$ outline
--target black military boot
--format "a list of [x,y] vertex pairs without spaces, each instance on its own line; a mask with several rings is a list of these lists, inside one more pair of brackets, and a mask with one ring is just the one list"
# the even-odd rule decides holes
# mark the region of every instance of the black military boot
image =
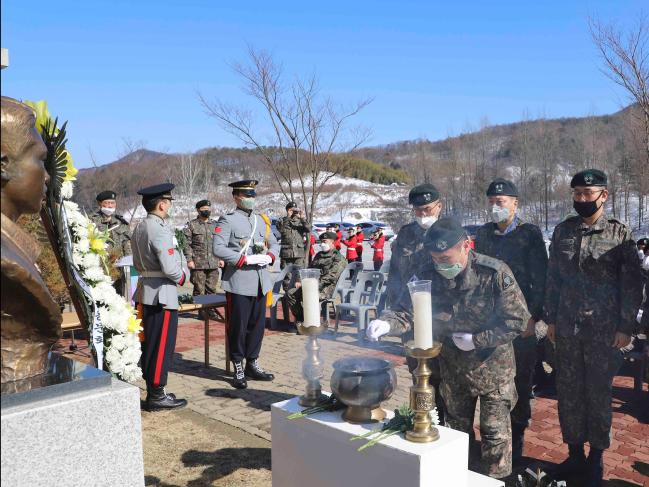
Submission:
[[247,385],[246,376],[244,372],[243,363],[241,362],[233,362],[235,370],[234,373],[233,386],[238,389],[246,389]]
[[603,483],[603,450],[591,448],[589,454],[588,458],[586,461],[586,478],[585,487],[601,487]]
[[517,466],[521,461],[523,456],[524,436],[526,427],[527,426],[515,423],[512,423],[512,462]]
[[553,468],[549,469],[548,473],[556,480],[563,480],[567,477],[575,476],[583,474],[586,472],[586,461],[583,444],[569,444],[569,455],[568,459]]
[[257,359],[250,359],[246,361],[245,376],[253,380],[268,381],[272,381],[274,378],[274,374],[264,371],[259,365]]
[[172,409],[181,408],[187,405],[187,401],[184,399],[177,399],[175,395],[166,393],[163,386],[158,386],[149,388],[145,405],[146,410],[151,412],[155,411]]

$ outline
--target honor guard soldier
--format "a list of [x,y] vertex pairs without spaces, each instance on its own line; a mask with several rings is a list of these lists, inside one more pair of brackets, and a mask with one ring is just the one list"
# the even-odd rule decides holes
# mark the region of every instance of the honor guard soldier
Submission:
[[[131,244],[131,233],[129,223],[120,215],[116,213],[116,192],[107,190],[99,193],[96,197],[99,208],[96,212],[90,215],[90,219],[95,225],[99,232],[108,232],[109,236],[107,251],[117,260],[122,257],[132,255]],[[124,276],[122,275],[119,279],[115,281],[114,286],[120,295],[123,294]]]
[[[387,281],[386,302],[388,307],[393,303],[399,302],[400,296],[403,292],[408,292],[406,286],[407,281],[411,276],[409,270],[412,264],[419,259],[413,259],[414,254],[423,249],[423,238],[426,231],[439,217],[442,207],[438,190],[431,184],[422,184],[411,188],[408,199],[416,220],[401,227],[394,242],[391,247],[391,257]],[[429,260],[429,256],[425,255],[426,259]]]
[[[302,268],[306,266],[306,240],[309,233],[309,227],[302,211],[297,208],[297,204],[291,200],[286,206],[287,215],[279,220],[277,224],[278,229],[281,235],[280,248],[280,270],[290,264],[295,264]],[[292,276],[287,275],[283,283],[285,291]]]
[[[347,266],[347,261],[335,248],[336,233],[332,232],[325,232],[320,235],[320,245],[321,251],[316,254],[309,268],[320,269],[319,286],[319,298],[320,302],[331,298],[339,278]],[[287,296],[288,303],[298,322],[303,322],[303,313],[301,283],[297,282],[295,288],[288,291]]]
[[475,241],[475,251],[503,261],[509,266],[525,298],[531,317],[527,324],[527,329],[513,341],[516,363],[516,371],[515,382],[518,400],[511,414],[512,428],[512,459],[515,464],[521,459],[524,441],[524,433],[531,417],[531,399],[534,373],[537,356],[536,352],[537,342],[535,328],[536,322],[543,319],[543,305],[548,258],[542,232],[537,226],[523,221],[517,214],[519,193],[513,182],[498,177],[488,187],[486,191],[492,222],[487,223],[478,229]]
[[[431,256],[432,263],[416,268],[418,279],[431,281],[433,328],[443,345],[439,358],[442,382],[441,389],[446,407],[447,424],[457,430],[472,434],[476,402],[480,400],[481,472],[495,478],[504,478],[512,473],[510,412],[516,402],[516,392],[514,383],[515,363],[512,341],[525,329],[530,316],[527,310],[524,297],[507,265],[499,260],[476,253],[470,247],[468,237],[459,223],[451,218],[441,218],[425,233],[424,248]],[[368,325],[367,334],[371,340],[388,333],[400,335],[411,330],[413,321],[411,299],[407,292],[402,294],[401,301]]]
[[181,252],[174,247],[174,230],[167,221],[173,198],[171,194],[174,184],[164,183],[139,190],[138,194],[142,196],[142,204],[147,212],[147,217],[138,224],[133,233],[133,255],[134,265],[140,275],[135,297],[141,312],[144,335],[141,360],[143,375],[147,385],[146,409],[150,411],[178,408],[186,405],[187,401],[166,393],[164,388],[175,348],[178,320],[178,298],[177,285],[181,286],[185,283],[187,272],[184,268],[184,260]]
[[[269,381],[274,379],[274,375],[263,370],[258,362],[265,326],[266,302],[266,294],[272,290],[273,280],[269,271],[275,260],[279,250],[279,245],[270,228],[270,221],[266,215],[259,215],[254,212],[257,180],[245,180],[229,184],[236,206],[236,210],[223,216],[218,220],[213,240],[213,254],[225,262],[221,285],[226,294],[226,302],[228,321],[228,334],[230,357],[235,367],[234,387],[242,389],[247,387],[247,379]],[[243,364],[246,359],[245,370]]]
[[216,294],[219,278],[219,268],[222,263],[213,253],[213,239],[217,222],[211,218],[211,202],[205,199],[197,202],[195,206],[198,214],[196,218],[188,222],[183,231],[186,238],[186,243],[184,247],[184,252],[191,275],[190,280],[193,285],[193,295]]
[[[640,278],[637,251],[630,229],[620,221],[605,214],[605,206],[608,196],[606,173],[596,169],[587,169],[576,174],[571,181],[573,206],[578,216],[569,217],[555,227],[552,238],[546,287],[545,308],[548,338],[556,344],[556,377],[559,417],[563,440],[569,446],[569,458],[550,473],[558,480],[573,476],[585,479],[584,486],[602,486],[603,468],[602,459],[603,451],[609,447],[612,416],[612,380],[622,360],[619,349],[629,345],[635,326],[637,313],[641,300]],[[585,459],[584,442],[590,445],[589,457]]]

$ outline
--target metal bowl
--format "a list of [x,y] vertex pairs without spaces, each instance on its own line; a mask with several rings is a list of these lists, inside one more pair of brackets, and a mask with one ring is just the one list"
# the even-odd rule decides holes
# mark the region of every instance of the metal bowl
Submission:
[[390,398],[394,391],[397,383],[396,374],[392,363],[381,358],[365,356],[358,357],[347,357],[336,361],[333,365],[334,371],[330,382],[332,391],[347,407],[342,418],[351,423],[365,423],[381,421],[385,418],[385,412],[380,407],[380,403]]

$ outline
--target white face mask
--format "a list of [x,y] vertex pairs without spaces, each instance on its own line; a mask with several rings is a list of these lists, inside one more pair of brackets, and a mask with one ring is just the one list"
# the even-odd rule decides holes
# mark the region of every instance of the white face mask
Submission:
[[434,216],[426,216],[424,217],[415,217],[416,222],[423,228],[426,229],[430,228],[438,219],[438,217]]
[[322,252],[328,252],[330,249],[331,251],[331,246],[327,243],[323,243],[319,245]]
[[109,216],[113,215],[115,212],[115,208],[105,207],[101,207],[100,210],[104,215]]
[[510,215],[510,209],[506,208],[495,205],[491,207],[491,218],[493,222],[497,224],[507,221]]

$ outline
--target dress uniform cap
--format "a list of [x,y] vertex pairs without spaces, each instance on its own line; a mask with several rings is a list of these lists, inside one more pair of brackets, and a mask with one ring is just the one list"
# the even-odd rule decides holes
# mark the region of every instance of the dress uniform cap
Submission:
[[422,184],[414,187],[410,190],[408,200],[409,198],[409,204],[416,206],[420,206],[428,204],[437,201],[439,198],[439,192],[436,187],[431,184]]
[[286,206],[285,209],[288,210],[292,208],[296,208],[297,206],[297,205],[294,201],[290,201]]
[[452,247],[462,240],[466,238],[466,233],[462,226],[456,219],[449,217],[443,217],[433,224],[427,231],[424,237],[424,246],[428,251],[437,252],[443,252]]
[[240,194],[245,194],[243,195],[252,197],[256,196],[255,189],[259,182],[258,180],[244,180],[231,183],[228,186],[233,188],[233,193],[236,192]]
[[153,199],[158,197],[162,197],[172,199],[171,192],[175,187],[175,185],[171,183],[164,183],[155,185],[143,188],[136,192],[140,195],[145,199]]
[[211,202],[209,200],[205,199],[198,201],[195,206],[197,210],[199,208],[200,208],[204,206],[211,206]]
[[101,192],[97,194],[96,199],[99,203],[100,202],[107,200],[112,200],[116,199],[116,193],[113,191],[107,190]]
[[570,184],[571,188],[578,186],[598,186],[603,187],[607,186],[607,178],[606,174],[602,171],[597,169],[586,169],[575,174],[572,179]]
[[319,237],[320,240],[330,239],[331,240],[336,240],[337,238],[337,236],[335,232],[323,232]]
[[501,178],[495,178],[490,184],[486,192],[486,196],[507,196],[518,197],[519,195],[518,190],[514,183],[508,180]]

